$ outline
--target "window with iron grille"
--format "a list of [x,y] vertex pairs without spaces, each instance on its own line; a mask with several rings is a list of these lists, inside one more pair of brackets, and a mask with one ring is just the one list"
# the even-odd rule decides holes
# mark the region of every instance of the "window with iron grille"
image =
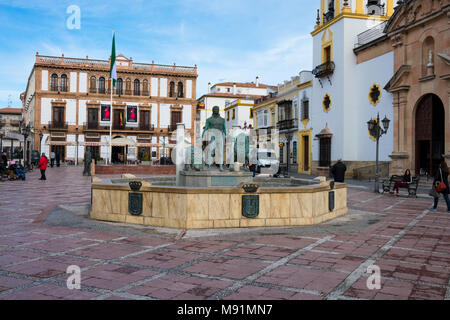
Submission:
[[309,100],[303,100],[303,105],[302,116],[302,120],[309,119]]
[[175,97],[175,82],[173,81],[171,81],[169,87],[169,97]]
[[63,92],[67,92],[68,90],[68,86],[67,75],[65,74],[64,73],[61,77],[61,91]]
[[119,95],[122,95],[123,93],[123,81],[120,77],[117,81],[117,88],[116,91],[117,89],[116,93]]
[[183,98],[184,97],[184,93],[183,82],[179,81],[181,82],[178,82],[178,95],[176,95],[180,98]]
[[98,92],[102,94],[105,94],[106,92],[105,83],[105,79],[104,77],[100,77],[99,80],[99,88]]
[[58,75],[56,74],[52,74],[51,79],[51,91],[58,91]]

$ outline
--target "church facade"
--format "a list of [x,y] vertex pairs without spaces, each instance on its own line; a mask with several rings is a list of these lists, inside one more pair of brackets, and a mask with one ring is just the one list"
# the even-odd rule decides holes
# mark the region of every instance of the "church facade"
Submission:
[[404,1],[397,9],[385,28],[386,42],[392,45],[394,54],[394,72],[385,89],[393,95],[394,125],[394,142],[393,146],[391,172],[397,174],[408,168],[417,174],[434,174],[442,157],[450,159],[450,0],[429,0],[425,1]]
[[328,174],[329,166],[341,157],[347,165],[346,177],[361,178],[373,177],[376,157],[376,136],[368,128],[367,122],[378,118],[391,120],[387,133],[380,138],[380,167],[383,175],[402,174],[408,168],[417,174],[433,174],[442,156],[450,158],[449,99],[449,70],[450,57],[449,20],[450,0],[408,0],[404,1],[388,0],[321,0],[315,28],[313,32],[313,78],[311,124],[313,140],[312,151],[312,174]]

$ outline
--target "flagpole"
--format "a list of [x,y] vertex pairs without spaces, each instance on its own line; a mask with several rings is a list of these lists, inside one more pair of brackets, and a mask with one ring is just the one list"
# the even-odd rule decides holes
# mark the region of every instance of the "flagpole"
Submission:
[[111,103],[110,108],[111,112],[110,113],[110,125],[109,140],[110,144],[109,149],[109,165],[113,164],[112,163],[112,127],[113,109],[113,102],[112,98],[113,94],[113,80],[111,76],[111,86],[110,84],[111,92]]
[[[109,165],[112,165],[112,131],[113,111],[113,76],[111,72],[110,73],[111,83],[110,87],[111,91],[110,102],[111,100],[110,107],[110,123],[109,142]],[[112,31],[113,39],[114,41],[114,28]],[[112,61],[113,57],[111,53],[110,61]]]

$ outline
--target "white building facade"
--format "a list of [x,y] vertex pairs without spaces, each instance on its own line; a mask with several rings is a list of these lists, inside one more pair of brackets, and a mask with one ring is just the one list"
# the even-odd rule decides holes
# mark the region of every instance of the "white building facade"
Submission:
[[[29,78],[26,91],[20,95],[23,102],[25,122],[32,127],[33,149],[48,153],[52,151],[59,153],[62,160],[82,160],[86,151],[90,150],[94,159],[108,159],[111,155],[113,162],[122,162],[138,160],[143,161],[157,160],[170,154],[171,137],[178,123],[184,123],[189,140],[193,137],[195,120],[197,67],[171,66],[141,63],[137,63],[122,55],[117,56],[118,81],[112,91],[112,107],[111,103],[111,82],[109,78],[109,61],[100,60],[41,56],[36,53],[36,61]],[[110,154],[110,127],[112,123],[112,153]]]
[[[373,134],[369,132],[367,122],[372,119],[376,119],[378,113],[383,118],[393,119],[392,95],[382,88],[393,76],[394,62],[393,51],[388,51],[369,59],[358,60],[354,49],[366,42],[382,36],[383,24],[392,14],[397,1],[389,0],[371,1],[365,0],[341,1],[337,0],[321,0],[321,9],[313,35],[313,73],[311,98],[312,102],[310,128],[312,136],[312,168],[314,173],[328,174],[329,166],[341,157],[348,166],[347,176],[353,177],[353,169],[374,165],[376,154],[376,140]],[[393,130],[388,130],[387,134],[381,138],[380,149],[380,161],[389,163],[393,147]]]

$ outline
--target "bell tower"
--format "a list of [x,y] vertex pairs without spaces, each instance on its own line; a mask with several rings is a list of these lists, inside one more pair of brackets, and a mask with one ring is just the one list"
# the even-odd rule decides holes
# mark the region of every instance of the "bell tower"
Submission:
[[321,0],[321,6],[318,12],[316,27],[317,28],[343,15],[347,15],[352,14],[361,18],[369,18],[366,16],[373,16],[381,18],[388,19],[393,15],[395,5],[397,4],[398,0]]

